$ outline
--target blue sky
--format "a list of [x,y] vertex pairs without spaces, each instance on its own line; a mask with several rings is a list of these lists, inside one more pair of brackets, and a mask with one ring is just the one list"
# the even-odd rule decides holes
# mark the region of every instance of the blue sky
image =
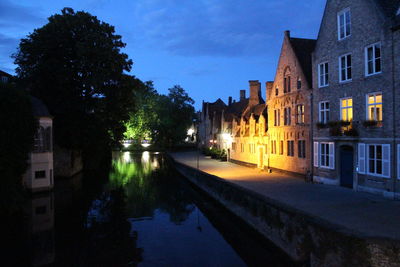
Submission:
[[168,88],[179,83],[196,102],[195,106],[199,110],[202,100],[215,101],[218,97],[227,102],[228,95],[238,99],[240,89],[248,89],[248,80],[259,80],[263,85],[263,95],[265,95],[265,82],[273,79],[278,59],[284,31],[290,29],[292,37],[316,38],[322,16],[325,0],[310,0],[304,1],[288,0],[111,0],[30,0],[0,0],[0,69],[14,74],[15,65],[9,55],[15,53],[20,39],[47,22],[49,16],[59,12],[64,7],[71,7],[76,11],[83,10],[114,26],[127,45],[124,51],[135,62],[131,73],[144,81],[153,80],[156,88],[161,93],[166,93]]

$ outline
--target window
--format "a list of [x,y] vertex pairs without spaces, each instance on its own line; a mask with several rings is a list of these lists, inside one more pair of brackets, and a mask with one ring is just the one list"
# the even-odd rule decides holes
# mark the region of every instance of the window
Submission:
[[236,144],[234,141],[232,144],[232,150],[235,151],[236,151]]
[[8,77],[4,76],[3,77],[2,75],[1,80],[3,83],[7,83],[8,81]]
[[244,153],[244,143],[241,143],[241,153]]
[[353,113],[352,98],[350,98],[340,99],[341,103],[340,107],[341,109],[341,120],[346,121],[352,121],[353,117]]
[[279,92],[279,90],[277,86],[275,89],[275,95],[278,96]]
[[400,178],[400,144],[398,144],[397,147],[397,176],[399,180]]
[[289,107],[285,108],[284,109],[284,125],[290,125],[291,123],[291,108]]
[[283,155],[284,153],[284,142],[282,139],[280,142],[280,155]]
[[351,54],[347,54],[340,57],[339,58],[339,72],[340,82],[342,82],[351,81],[352,77],[352,67]]
[[292,156],[293,158],[294,154],[294,141],[287,141],[287,156]]
[[338,13],[337,20],[338,18],[338,40],[341,40],[351,35],[351,16],[350,9],[348,8],[344,10]]
[[284,79],[284,93],[288,93],[291,92],[291,77],[289,76],[285,76]]
[[380,122],[383,120],[383,116],[382,111],[383,113],[383,107],[382,103],[383,103],[382,97],[382,93],[373,93],[367,95],[367,120],[371,120]]
[[329,85],[329,71],[328,62],[326,62],[318,65],[318,76],[319,88],[324,87]]
[[276,154],[276,140],[272,140],[274,141],[271,141],[271,154]]
[[320,143],[319,152],[319,162],[320,166],[325,168],[334,169],[334,143],[330,142],[328,143],[322,142]]
[[305,122],[304,105],[302,104],[296,106],[296,123],[299,124],[304,124]]
[[329,102],[327,101],[323,101],[319,103],[319,122],[322,123],[327,124],[329,122],[330,116],[330,111]]
[[52,151],[52,129],[51,127],[47,127],[46,129],[43,127],[41,125],[35,134],[34,141],[34,147],[33,152],[40,153],[45,152]]
[[45,170],[41,170],[39,171],[35,171],[35,179],[42,179],[46,178],[46,172]]
[[306,141],[304,140],[299,140],[298,143],[298,157],[301,158],[306,158]]
[[381,72],[381,45],[380,43],[376,43],[365,48],[365,75],[367,76],[379,73]]
[[368,174],[377,176],[390,177],[390,145],[388,144],[379,144],[381,145],[374,144],[370,144],[368,145],[367,146],[367,153],[366,153],[368,157],[367,162],[367,170]]
[[280,111],[281,110],[278,109],[274,110],[274,126],[280,126]]
[[249,144],[249,152],[252,154],[256,153],[255,152],[255,144]]
[[302,86],[302,83],[300,77],[297,81],[297,90],[300,90]]

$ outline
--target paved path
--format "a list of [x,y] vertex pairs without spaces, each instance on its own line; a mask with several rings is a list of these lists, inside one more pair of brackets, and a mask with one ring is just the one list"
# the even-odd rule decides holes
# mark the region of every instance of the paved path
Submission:
[[[395,201],[386,199],[380,196],[361,192],[356,192],[350,189],[334,186],[327,185],[306,183],[300,178],[290,177],[290,175],[276,172],[269,173],[227,162],[221,162],[199,155],[199,169],[210,174],[217,176],[248,189],[252,190],[269,198],[290,206],[296,209],[344,228],[349,231],[365,237],[380,237],[400,240],[400,201]],[[171,153],[171,155],[176,161],[192,167],[197,168],[197,164],[198,152],[182,152],[180,153]]]

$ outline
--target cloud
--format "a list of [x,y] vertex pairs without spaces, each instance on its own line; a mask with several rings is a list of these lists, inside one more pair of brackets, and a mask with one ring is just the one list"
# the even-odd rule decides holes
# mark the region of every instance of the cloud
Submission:
[[[140,22],[136,27],[136,34],[151,46],[160,48],[177,55],[188,56],[247,56],[264,54],[268,52],[268,47],[272,46],[276,48],[280,43],[276,38],[282,38],[283,31],[292,27],[296,29],[300,23],[304,27],[316,21],[312,16],[305,16],[297,10],[307,10],[307,13],[316,14],[311,10],[319,7],[321,5],[311,5],[302,1],[285,0],[275,1],[252,1],[230,0],[219,1],[209,0],[186,1],[180,0],[138,0],[135,9],[135,19]],[[318,3],[324,0],[313,0]]]

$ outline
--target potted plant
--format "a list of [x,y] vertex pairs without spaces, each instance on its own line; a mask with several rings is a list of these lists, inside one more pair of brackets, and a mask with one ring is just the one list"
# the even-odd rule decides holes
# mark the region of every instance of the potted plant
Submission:
[[374,120],[365,120],[367,121],[363,121],[363,126],[368,128],[369,127],[374,127],[378,126],[378,121]]

